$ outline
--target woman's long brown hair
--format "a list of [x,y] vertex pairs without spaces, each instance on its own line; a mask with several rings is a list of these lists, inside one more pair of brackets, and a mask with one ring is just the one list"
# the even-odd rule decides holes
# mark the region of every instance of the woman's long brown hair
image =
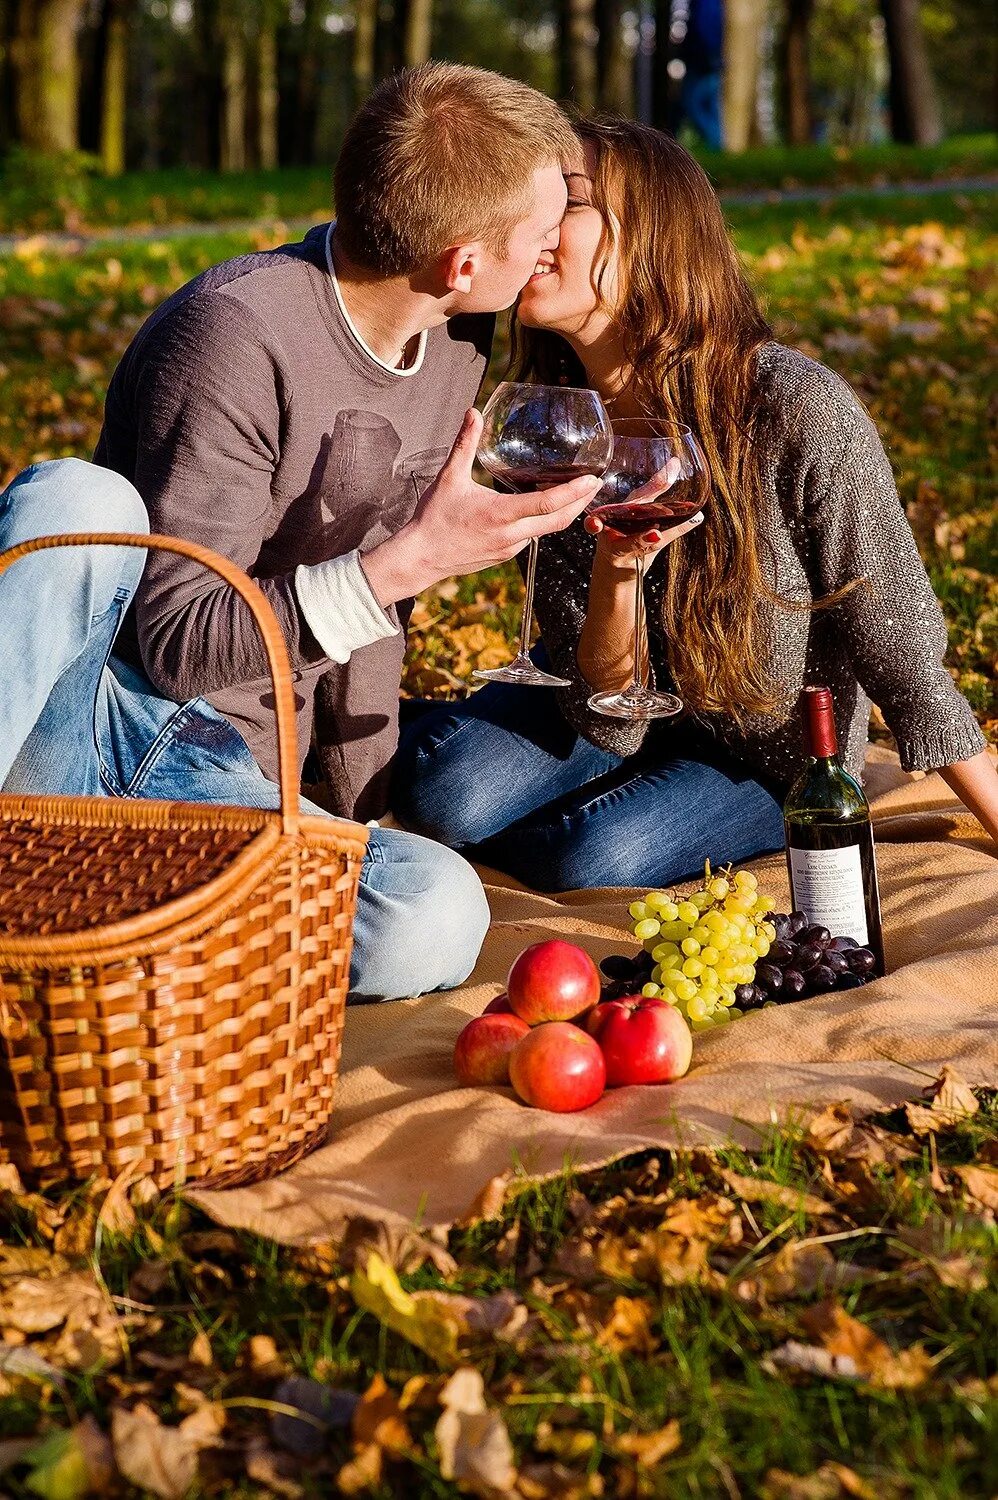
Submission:
[[[762,414],[755,355],[772,334],[742,269],[728,233],[718,199],[704,171],[683,147],[661,132],[628,120],[604,118],[576,123],[576,131],[595,159],[591,200],[605,221],[601,254],[612,244],[617,251],[621,293],[612,316],[622,332],[633,395],[650,416],[684,421],[694,430],[708,461],[713,489],[702,526],[667,550],[661,618],[671,672],[690,709],[702,712],[725,712],[737,718],[774,709],[776,696],[765,667],[760,606],[774,597],[761,569],[759,528],[761,483],[754,439]],[[585,372],[570,346],[557,334],[513,324],[512,378],[586,384]]]

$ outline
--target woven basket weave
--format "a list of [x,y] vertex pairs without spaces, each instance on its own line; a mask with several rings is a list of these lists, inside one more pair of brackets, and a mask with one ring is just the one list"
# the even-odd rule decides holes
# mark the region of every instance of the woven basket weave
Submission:
[[24,555],[57,546],[96,544],[163,549],[200,562],[234,586],[250,609],[264,640],[275,693],[281,811],[119,799],[0,795],[0,1162],[11,1163],[31,1182],[147,1175],[162,1186],[195,1180],[217,1186],[251,1182],[288,1165],[321,1141],[327,1130],[338,1069],[358,880],[367,837],[364,827],[299,814],[295,712],[286,648],[276,617],[262,592],[231,561],[175,538],[103,533],[39,538],[0,554],[0,574]]

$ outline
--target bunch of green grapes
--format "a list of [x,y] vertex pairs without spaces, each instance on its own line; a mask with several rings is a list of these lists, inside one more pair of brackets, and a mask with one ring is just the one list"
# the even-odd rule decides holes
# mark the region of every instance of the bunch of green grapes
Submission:
[[768,953],[777,931],[766,918],[773,908],[773,897],[759,890],[756,876],[747,869],[712,875],[708,864],[703,887],[684,898],[655,890],[631,904],[632,930],[654,962],[650,980],[643,986],[642,993],[675,1004],[695,1031],[703,1031],[744,1013],[736,1003],[738,987],[753,984],[756,962]]

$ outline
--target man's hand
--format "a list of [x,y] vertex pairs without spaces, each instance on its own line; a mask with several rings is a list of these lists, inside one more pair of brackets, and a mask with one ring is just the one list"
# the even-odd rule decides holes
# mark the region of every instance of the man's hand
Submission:
[[516,555],[531,538],[563,530],[576,519],[599,489],[600,479],[588,475],[538,492],[502,495],[473,481],[472,468],[482,428],[481,413],[469,410],[448,458],[436,480],[425,491],[409,524],[361,558],[373,594],[382,607],[415,595],[442,579],[471,573],[502,563]]

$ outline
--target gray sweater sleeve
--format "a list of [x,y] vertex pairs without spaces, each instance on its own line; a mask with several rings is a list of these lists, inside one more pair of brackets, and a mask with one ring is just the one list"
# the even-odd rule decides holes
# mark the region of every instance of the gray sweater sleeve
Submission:
[[843,443],[818,445],[819,479],[808,521],[816,570],[815,597],[828,596],[858,578],[861,582],[833,607],[836,632],[864,691],[878,706],[896,739],[902,765],[907,770],[936,768],[974,756],[986,743],[969,705],[957,689],[943,661],[947,643],[946,624],[925,571],[899,497],[889,461],[870,416],[845,383],[832,376],[837,390],[821,415],[845,434]]
[[[272,506],[270,485],[279,450],[283,417],[291,398],[278,363],[249,309],[226,293],[208,293],[184,301],[150,335],[131,396],[137,437],[135,484],[148,508],[152,530],[191,540],[223,554],[251,571],[267,538]],[[152,682],[178,702],[268,676],[265,652],[249,610],[232,589],[200,566],[169,554],[151,552],[136,600],[136,618],[142,659]],[[292,576],[255,579],[276,612],[295,670],[325,657],[299,612]]]

